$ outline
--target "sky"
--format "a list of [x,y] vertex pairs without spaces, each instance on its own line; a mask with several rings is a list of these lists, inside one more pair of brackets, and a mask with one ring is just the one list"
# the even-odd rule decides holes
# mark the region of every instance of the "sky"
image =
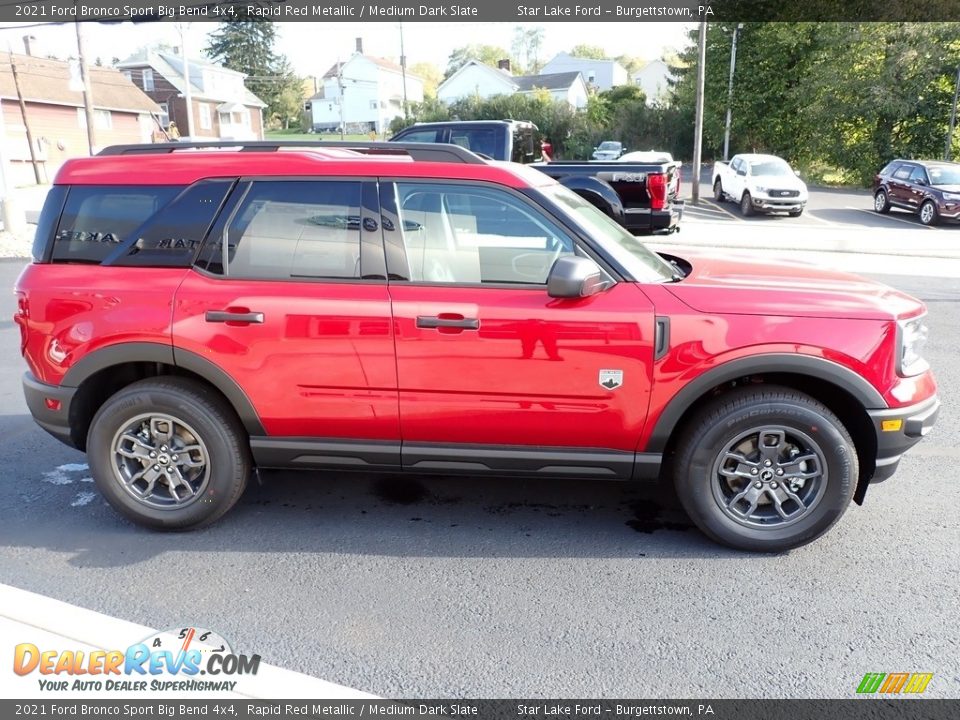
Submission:
[[[516,26],[544,28],[544,44],[540,60],[547,61],[558,52],[582,43],[602,46],[610,56],[625,54],[651,60],[685,47],[689,23],[638,22],[598,23],[403,23],[404,46],[409,66],[419,62],[432,62],[442,70],[451,51],[460,46],[478,43],[500,45],[509,51]],[[347,58],[354,52],[356,37],[362,37],[366,54],[398,59],[400,52],[400,27],[394,22],[341,23],[293,22],[277,24],[279,40],[276,49],[287,56],[297,73],[303,76],[320,76],[339,58]],[[113,57],[124,58],[143,46],[160,42],[180,45],[182,26],[191,56],[199,57],[206,42],[206,34],[217,27],[215,23],[205,22],[182,23],[157,22],[138,24],[83,24],[88,55],[91,63],[98,57],[107,65]],[[76,33],[72,23],[25,28],[16,23],[5,23],[0,31],[0,51],[23,52],[23,36],[28,33],[36,37],[40,53],[65,58],[76,54]]]

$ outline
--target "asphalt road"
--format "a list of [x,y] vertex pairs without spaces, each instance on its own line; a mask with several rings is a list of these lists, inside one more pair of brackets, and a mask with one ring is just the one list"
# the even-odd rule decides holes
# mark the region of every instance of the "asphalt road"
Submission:
[[[864,672],[933,672],[927,696],[960,698],[960,588],[959,451],[954,440],[960,430],[960,311],[957,279],[884,276],[883,280],[929,302],[931,334],[927,355],[939,374],[944,405],[939,426],[903,462],[895,479],[871,489],[864,507],[852,506],[838,526],[814,545],[774,557],[731,552],[708,541],[663,496],[644,497],[628,484],[271,473],[221,523],[199,533],[159,534],[134,527],[117,516],[94,492],[81,455],[59,444],[32,424],[18,385],[22,367],[10,293],[0,296],[0,581],[159,629],[195,625],[216,629],[240,652],[259,652],[265,661],[385,696],[504,697],[851,697]],[[0,287],[11,287],[22,262],[0,261]]]

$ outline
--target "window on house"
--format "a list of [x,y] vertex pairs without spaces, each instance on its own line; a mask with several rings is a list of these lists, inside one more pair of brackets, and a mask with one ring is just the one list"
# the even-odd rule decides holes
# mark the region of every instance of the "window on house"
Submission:
[[201,129],[208,130],[212,129],[212,120],[210,106],[204,103],[199,104],[200,118],[200,125]]
[[377,100],[371,100],[370,103],[370,108],[373,109],[378,109],[379,105]]
[[162,102],[158,104],[160,109],[159,116],[160,123],[163,128],[167,128],[169,125],[169,110],[167,102]]
[[587,79],[588,83],[595,83],[596,77],[596,73],[592,71],[590,71],[587,75]]
[[[107,130],[112,129],[112,115],[110,111],[106,110],[94,110],[94,128]],[[77,109],[78,124],[83,129],[87,129],[86,115],[85,110],[82,106]]]
[[219,115],[219,122],[222,128],[223,127],[231,124],[230,115],[229,113],[220,112]]
[[146,68],[142,70],[143,84],[143,89],[146,91],[152,91],[155,89],[153,72],[152,69]]
[[123,71],[123,75],[127,80],[132,82],[132,72],[130,71]]

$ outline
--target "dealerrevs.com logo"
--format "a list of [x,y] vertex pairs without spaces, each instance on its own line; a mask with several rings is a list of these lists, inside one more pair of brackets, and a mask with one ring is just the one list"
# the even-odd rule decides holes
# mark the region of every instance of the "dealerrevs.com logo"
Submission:
[[234,653],[227,642],[215,632],[195,627],[188,627],[168,631],[151,636],[122,650],[99,650],[91,651],[42,649],[30,642],[15,645],[13,669],[19,677],[37,673],[40,691],[233,691],[238,683],[233,677],[257,674],[261,659],[259,655],[248,656]]

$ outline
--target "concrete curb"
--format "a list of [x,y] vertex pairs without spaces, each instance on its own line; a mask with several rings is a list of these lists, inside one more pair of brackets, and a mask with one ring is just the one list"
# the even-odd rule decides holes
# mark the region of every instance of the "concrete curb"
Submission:
[[[156,629],[126,621],[7,585],[0,584],[0,651],[11,658],[15,644],[29,642],[44,650],[83,650],[86,654],[93,650],[121,650],[156,633]],[[257,674],[239,678],[236,692],[196,693],[148,691],[144,692],[52,691],[39,689],[38,672],[24,677],[13,674],[11,665],[6,665],[0,683],[0,698],[12,699],[45,697],[77,699],[99,697],[119,698],[156,697],[204,698],[209,697],[241,699],[377,699],[374,695],[261,662]],[[42,679],[75,680],[71,675],[48,675]],[[163,679],[185,679],[166,675]],[[86,680],[93,676],[79,676]]]

